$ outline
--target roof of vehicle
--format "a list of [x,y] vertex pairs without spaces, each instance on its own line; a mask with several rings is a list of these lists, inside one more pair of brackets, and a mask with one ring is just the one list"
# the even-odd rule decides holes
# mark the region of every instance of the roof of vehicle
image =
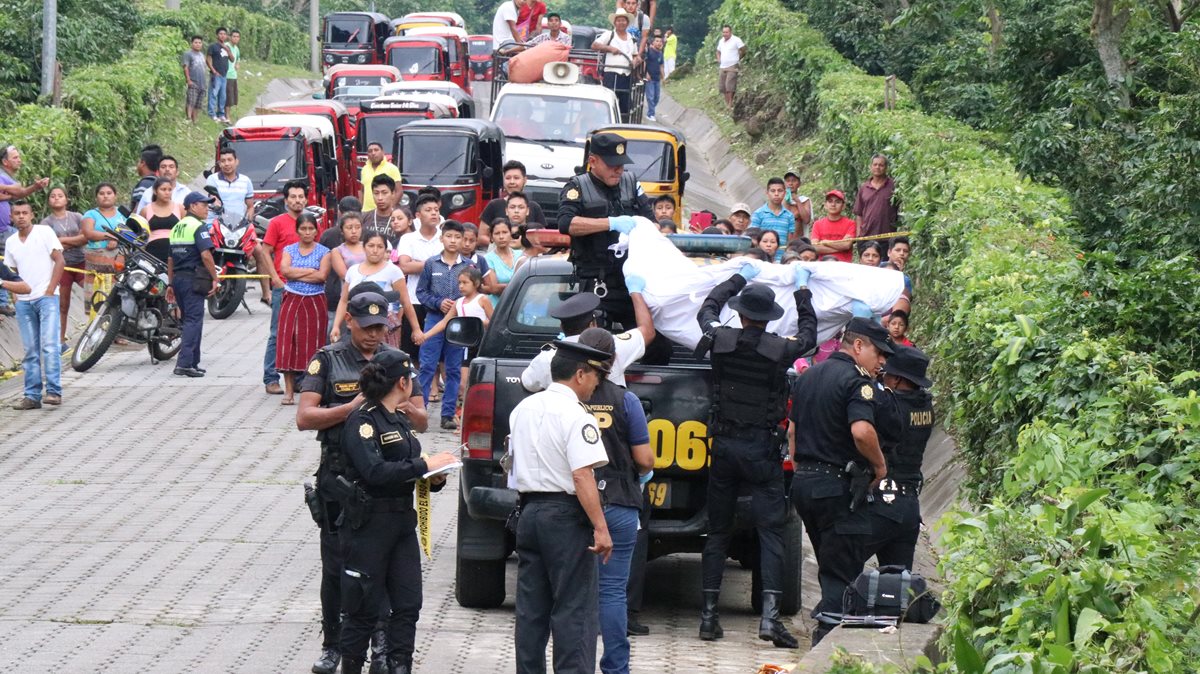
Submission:
[[399,35],[403,35],[407,31],[417,27],[428,26],[450,25],[450,20],[436,17],[423,17],[425,18],[409,19],[406,18],[394,19],[390,22],[391,29]]
[[386,96],[380,96],[368,101],[364,101],[362,105],[363,112],[418,110],[427,110],[443,117],[450,117],[457,114],[458,102],[449,96],[433,93],[429,94],[405,92]]
[[468,39],[472,41],[480,41],[485,40],[489,42],[494,40],[493,36],[489,35],[481,35],[477,34],[475,35],[469,35]]
[[465,29],[457,26],[447,26],[443,27],[435,26],[427,26],[425,27],[417,27],[406,31],[405,36],[421,36],[428,35],[451,36],[464,40],[468,40],[468,35]]
[[355,11],[340,11],[327,14],[325,18],[329,18],[337,16],[345,16],[349,15],[360,16],[366,16],[376,22],[390,22],[390,18],[383,14],[377,12]]
[[406,15],[402,18],[426,18],[431,17],[448,19],[452,21],[455,25],[460,27],[465,26],[465,22],[460,14],[453,12],[434,11],[430,12],[413,12]]
[[297,99],[289,101],[283,101],[267,104],[256,109],[257,114],[276,114],[280,112],[287,112],[293,108],[303,107],[328,109],[336,116],[348,115],[348,110],[344,104],[338,101],[329,99]]
[[327,82],[335,77],[350,74],[367,74],[390,75],[396,80],[400,79],[401,74],[395,66],[379,64],[338,64],[329,67],[325,72],[324,79]]
[[388,38],[384,43],[385,50],[396,45],[412,45],[419,46],[435,44],[448,51],[449,45],[448,38],[442,36],[432,35],[410,36],[406,35],[404,36],[396,36]]
[[686,140],[682,132],[674,128],[665,126],[655,125],[617,124],[596,128],[588,136],[603,132],[612,132],[632,140],[640,140],[651,139],[665,135],[673,136],[678,144],[685,144]]
[[335,133],[332,122],[326,118],[315,115],[291,114],[270,114],[268,115],[254,115],[243,117],[235,123],[234,128],[298,128],[302,129],[306,137],[311,140],[334,137]]
[[603,86],[592,84],[578,84],[562,85],[540,82],[531,84],[510,82],[502,86],[497,96],[497,101],[508,94],[529,94],[539,96],[593,100],[616,104],[617,99],[613,91]]
[[426,80],[424,81],[399,81],[383,85],[380,95],[391,95],[402,92],[423,93],[436,93],[449,96],[459,101],[473,101],[473,97],[465,91],[457,83],[439,80]]
[[503,132],[496,124],[487,120],[473,119],[447,118],[443,119],[428,119],[416,121],[399,128],[402,133],[418,132],[422,130],[464,130],[488,138],[503,140]]

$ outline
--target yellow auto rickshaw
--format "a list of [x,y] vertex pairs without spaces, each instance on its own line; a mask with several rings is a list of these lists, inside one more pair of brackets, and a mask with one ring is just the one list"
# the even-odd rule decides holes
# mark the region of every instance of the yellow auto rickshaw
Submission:
[[677,225],[681,224],[683,194],[689,175],[686,170],[686,142],[682,132],[668,127],[656,125],[631,125],[605,126],[592,130],[585,146],[585,158],[590,150],[591,136],[598,133],[615,133],[626,139],[626,154],[635,161],[625,169],[634,173],[651,203],[661,195],[669,195],[675,199],[676,206],[674,219]]

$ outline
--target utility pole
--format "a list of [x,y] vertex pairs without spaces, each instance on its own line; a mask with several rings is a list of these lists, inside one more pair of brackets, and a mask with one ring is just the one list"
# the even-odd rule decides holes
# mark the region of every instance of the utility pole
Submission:
[[320,73],[321,69],[321,58],[319,42],[318,41],[320,24],[319,11],[319,0],[310,0],[310,42],[311,58],[310,67],[312,71]]
[[43,0],[42,70],[41,75],[41,96],[53,100],[57,59],[57,0]]

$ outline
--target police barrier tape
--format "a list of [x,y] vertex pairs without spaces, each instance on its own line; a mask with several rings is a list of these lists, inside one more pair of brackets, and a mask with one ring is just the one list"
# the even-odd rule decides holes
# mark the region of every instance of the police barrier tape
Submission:
[[911,235],[912,231],[899,231],[886,234],[873,235],[840,239],[828,240],[816,240],[812,241],[813,245],[821,244],[870,241],[877,240],[890,239],[898,237]]

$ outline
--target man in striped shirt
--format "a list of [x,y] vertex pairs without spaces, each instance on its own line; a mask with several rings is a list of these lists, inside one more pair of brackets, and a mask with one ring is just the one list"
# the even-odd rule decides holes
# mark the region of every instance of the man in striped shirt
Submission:
[[783,179],[776,177],[769,179],[766,193],[768,202],[756,210],[751,216],[750,226],[774,231],[778,234],[780,245],[777,257],[781,257],[783,249],[791,238],[795,230],[795,219],[792,213],[783,206],[786,189]]

